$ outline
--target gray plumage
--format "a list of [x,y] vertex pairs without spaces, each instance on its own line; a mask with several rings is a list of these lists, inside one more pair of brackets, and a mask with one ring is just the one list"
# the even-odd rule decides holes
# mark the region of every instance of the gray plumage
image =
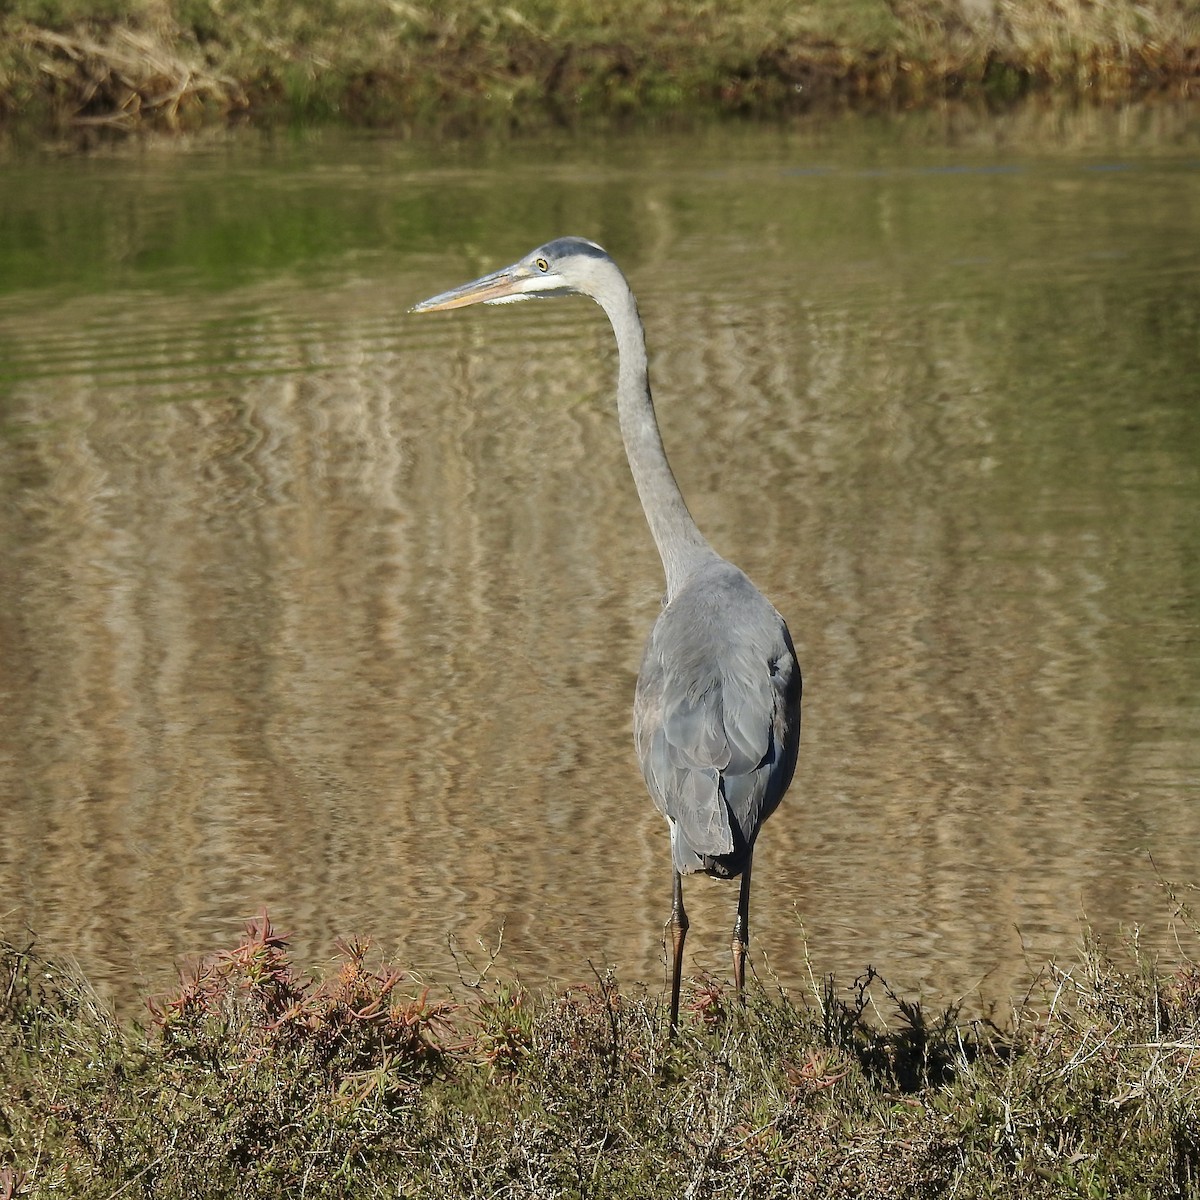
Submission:
[[594,299],[607,312],[618,346],[617,409],[626,452],[645,515],[663,563],[667,585],[664,606],[647,640],[635,694],[634,727],[637,753],[651,798],[669,822],[673,865],[671,1033],[677,1028],[682,957],[688,923],[682,897],[681,875],[700,871],[723,878],[742,876],[732,945],[735,981],[740,995],[743,990],[752,856],[757,835],[791,783],[799,746],[801,674],[786,623],[740,569],[720,557],[700,532],[688,510],[665,456],[650,394],[644,332],[634,296],[618,267],[599,246],[580,238],[561,238],[536,249],[517,263],[416,305],[414,313],[580,292]]
[[634,711],[635,738],[643,775],[655,804],[671,824],[671,845],[674,868],[683,874],[700,871],[727,878],[741,874],[760,828],[777,806],[791,780],[797,753],[800,674],[786,624],[739,568],[715,557],[696,571],[658,617],[646,645],[636,691]]

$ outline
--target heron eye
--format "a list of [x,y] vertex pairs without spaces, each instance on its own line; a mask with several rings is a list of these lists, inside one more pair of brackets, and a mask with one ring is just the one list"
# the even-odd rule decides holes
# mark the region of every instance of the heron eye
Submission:
[[535,263],[538,270],[544,273],[548,271],[549,267],[548,261],[544,258],[538,258]]

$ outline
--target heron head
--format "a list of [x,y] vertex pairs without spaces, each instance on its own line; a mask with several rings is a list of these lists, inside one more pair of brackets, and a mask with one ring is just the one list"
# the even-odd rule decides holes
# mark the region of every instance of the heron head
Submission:
[[562,237],[539,247],[511,265],[418,303],[409,310],[415,313],[453,309],[478,303],[495,304],[508,303],[572,293],[595,295],[591,284],[602,264],[611,265],[612,261],[603,249],[595,243],[582,238]]

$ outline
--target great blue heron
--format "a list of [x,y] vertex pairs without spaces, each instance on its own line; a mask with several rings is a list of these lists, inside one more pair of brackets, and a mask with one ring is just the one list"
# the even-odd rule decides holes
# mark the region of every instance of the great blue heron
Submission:
[[481,302],[491,304],[577,293],[593,298],[611,321],[619,353],[617,409],[626,452],[637,490],[666,573],[666,595],[645,647],[634,701],[634,733],[642,772],[653,801],[669,822],[673,865],[670,1033],[677,1030],[683,951],[688,925],[682,894],[682,874],[701,872],[723,878],[742,877],[732,941],[733,971],[739,997],[744,991],[744,964],[749,938],[749,906],[752,854],[760,828],[779,803],[792,778],[799,746],[801,673],[785,621],[740,569],[720,557],[704,538],[687,509],[664,452],[650,392],[644,330],[633,293],[619,268],[600,246],[581,238],[563,238],[547,243],[510,266],[416,304],[413,313],[452,309]]

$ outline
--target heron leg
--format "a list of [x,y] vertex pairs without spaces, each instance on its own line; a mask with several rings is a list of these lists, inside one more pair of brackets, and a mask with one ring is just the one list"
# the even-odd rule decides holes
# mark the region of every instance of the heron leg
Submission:
[[752,858],[748,858],[741,877],[737,915],[732,940],[732,953],[734,980],[739,1000],[744,1003],[744,967],[749,941],[749,906]]
[[670,928],[673,952],[669,1036],[673,1039],[677,1032],[684,943],[689,925],[683,902],[682,881],[680,873],[675,871],[673,877],[673,898],[671,914],[668,924]]

